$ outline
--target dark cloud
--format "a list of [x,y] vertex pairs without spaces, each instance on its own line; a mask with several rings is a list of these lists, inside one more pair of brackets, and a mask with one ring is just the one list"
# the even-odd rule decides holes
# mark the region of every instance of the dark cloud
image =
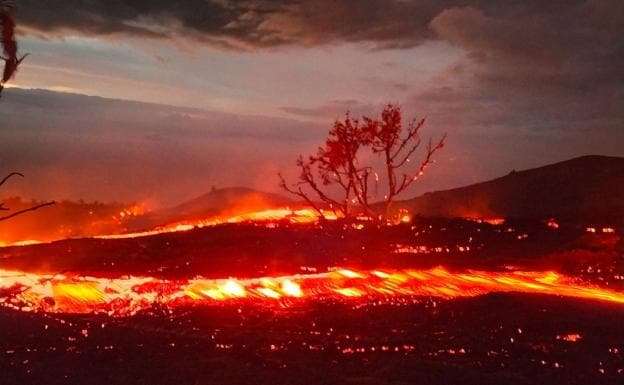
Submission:
[[624,41],[621,37],[622,25],[616,26],[615,20],[624,18],[624,3],[612,1],[588,1],[584,2],[564,2],[522,3],[499,10],[495,8],[461,7],[446,9],[429,23],[438,36],[464,49],[469,54],[440,80],[436,88],[419,92],[414,98],[414,103],[438,104],[438,108],[453,106],[464,110],[462,116],[472,119],[472,123],[521,130],[557,129],[564,130],[592,130],[601,129],[620,130],[624,121],[624,71],[621,63],[624,58]]
[[562,50],[575,49],[573,45],[560,46],[562,35],[573,32],[573,36],[598,32],[615,36],[622,31],[622,2],[615,0],[523,1],[471,0],[453,0],[442,2],[435,0],[303,0],[296,1],[230,0],[184,0],[175,2],[162,0],[82,0],[71,1],[55,0],[45,1],[26,0],[19,2],[19,20],[22,27],[45,34],[62,35],[70,32],[87,35],[108,35],[123,34],[165,38],[177,36],[184,36],[234,48],[267,47],[286,44],[305,45],[319,45],[338,41],[371,42],[381,47],[410,47],[436,36],[429,25],[435,19],[434,31],[444,30],[443,37],[475,45],[534,56],[536,50],[553,49],[550,56],[563,54]]
[[70,1],[56,0],[44,1],[27,0],[19,3],[20,25],[27,30],[45,35],[63,35],[69,33],[88,35],[114,36],[120,34],[143,37],[164,38],[183,37],[196,39],[215,46],[236,49],[250,49],[290,44],[306,46],[324,44],[336,41],[370,41],[381,47],[413,46],[432,34],[426,24],[443,8],[434,1],[416,2],[397,0],[375,0],[371,1],[349,0],[256,1],[198,0],[169,1],[159,0],[132,1],[128,0],[96,0]]
[[[566,108],[562,113],[576,115],[585,104],[594,115],[621,115],[624,50],[624,2],[617,0],[518,1],[478,0],[425,1],[407,0],[329,0],[271,1],[185,0],[181,1],[147,0],[81,0],[72,1],[56,0],[42,1],[26,0],[19,3],[19,23],[24,29],[48,36],[74,34],[105,36],[126,35],[167,39],[180,38],[195,40],[223,48],[250,50],[284,45],[311,46],[340,42],[365,42],[376,48],[412,47],[428,39],[443,39],[461,48],[469,54],[463,65],[478,86],[496,94],[496,98],[518,98],[518,103],[537,110],[552,103]],[[535,97],[528,101],[527,95]]]
[[[498,103],[507,99],[522,113],[530,110],[544,115],[546,119],[564,116],[585,124],[595,119],[610,117],[621,123],[624,79],[624,38],[624,2],[617,0],[518,1],[478,0],[425,1],[397,0],[331,0],[269,1],[187,0],[174,2],[161,0],[109,0],[43,1],[26,0],[19,3],[19,24],[26,30],[48,36],[74,34],[105,36],[127,35],[166,39],[181,38],[201,41],[209,45],[233,49],[251,50],[285,45],[312,46],[341,42],[364,42],[377,49],[411,47],[429,39],[443,39],[467,51],[467,58],[460,64],[463,74],[449,73],[447,79],[439,79],[442,85],[455,90],[466,100],[489,97]],[[395,82],[392,86],[399,92],[405,92],[405,84]]]

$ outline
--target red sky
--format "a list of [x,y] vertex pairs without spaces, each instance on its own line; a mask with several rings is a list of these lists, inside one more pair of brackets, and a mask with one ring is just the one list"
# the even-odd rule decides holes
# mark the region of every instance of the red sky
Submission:
[[448,145],[425,179],[410,194],[468,184],[522,169],[585,154],[624,155],[623,61],[622,22],[624,7],[621,2],[597,1],[542,2],[365,0],[278,2],[252,1],[88,1],[52,1],[19,1],[17,15],[21,51],[31,53],[0,103],[0,159],[6,171],[20,170],[29,177],[13,184],[5,193],[40,198],[116,201],[147,200],[164,206],[202,193],[214,186],[244,185],[276,192],[278,171],[290,172],[297,154],[313,152],[333,120],[348,110],[358,114],[376,114],[385,102],[400,102],[406,117],[427,117],[426,137],[449,133]]

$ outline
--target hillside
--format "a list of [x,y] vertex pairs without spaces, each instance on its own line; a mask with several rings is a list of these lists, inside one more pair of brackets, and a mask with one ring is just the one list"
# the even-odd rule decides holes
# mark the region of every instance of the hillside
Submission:
[[[101,234],[120,232],[125,229],[125,222],[134,216],[141,215],[143,211],[140,206],[117,203],[83,202],[61,201],[55,204],[30,213],[15,217],[7,221],[0,221],[0,246],[4,243],[10,243],[19,241],[32,240],[48,241],[67,238],[86,237]],[[5,206],[11,209],[7,214],[30,207],[41,202],[26,200],[16,197],[2,199]]]
[[[59,239],[88,237],[96,235],[121,233],[136,230],[151,229],[155,227],[186,220],[200,220],[219,215],[232,216],[243,213],[285,206],[297,206],[291,199],[275,194],[265,193],[242,187],[235,187],[214,190],[171,208],[147,213],[142,206],[134,204],[62,201],[52,206],[14,218],[10,221],[0,222],[0,247],[4,244],[28,240],[50,241]],[[4,204],[13,210],[17,210],[32,206],[38,202],[15,197],[3,199]]]
[[297,203],[286,197],[276,194],[262,192],[243,187],[230,187],[228,188],[216,189],[173,207],[147,214],[132,221],[129,225],[129,229],[148,229],[174,222],[190,220],[199,220],[214,216],[233,216],[241,213],[250,212],[292,205]]
[[[533,169],[515,172],[493,180],[455,189],[427,193],[419,197],[395,203],[395,209],[403,208],[414,214],[430,217],[472,217],[479,218],[494,217],[544,219],[552,217],[560,220],[599,225],[624,225],[624,158],[597,156],[586,156]],[[145,213],[140,206],[116,204],[65,202],[0,224],[0,244],[32,239],[51,240],[144,230],[179,222],[201,220],[216,216],[231,216],[285,206],[293,208],[303,204],[281,195],[262,192],[242,187],[233,187],[214,190],[171,208]],[[8,207],[15,209],[26,207],[32,203],[14,198],[4,200]]]
[[397,208],[404,208],[413,213],[425,216],[458,217],[475,217],[554,218],[565,220],[622,223],[624,216],[624,158],[600,156],[585,156],[533,169],[515,172],[493,180],[450,190],[427,193],[419,197],[397,203]]

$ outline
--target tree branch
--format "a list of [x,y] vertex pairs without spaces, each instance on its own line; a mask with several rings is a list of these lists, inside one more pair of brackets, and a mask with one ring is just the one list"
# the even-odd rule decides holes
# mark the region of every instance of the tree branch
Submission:
[[281,173],[278,173],[278,177],[280,178],[280,186],[286,191],[290,193],[300,197],[306,201],[320,216],[321,218],[325,218],[321,209],[317,207],[315,203],[306,195],[300,187],[296,190],[289,188],[284,178]]
[[13,176],[17,176],[24,177],[24,175],[18,172],[11,172],[11,173],[4,177],[0,182],[0,186],[1,186],[8,180]]
[[408,187],[422,175],[427,167],[432,161],[431,159],[435,152],[443,147],[447,136],[447,134],[444,134],[434,147],[431,139],[429,139],[427,151],[427,155],[421,164],[418,170],[413,177],[409,178],[407,174],[404,174],[401,186],[399,188],[396,193],[396,196],[403,191]]
[[406,158],[419,146],[421,142],[419,136],[419,130],[423,127],[425,123],[425,119],[423,117],[416,125],[415,122],[417,120],[413,120],[409,127],[408,132],[405,138],[401,142],[396,152],[392,155],[391,159],[394,160],[403,150],[408,143],[415,138],[416,144],[412,147],[416,147],[408,153],[405,158]]
[[40,208],[48,206],[53,205],[57,202],[53,201],[49,201],[51,202],[47,202],[28,208],[17,211],[9,215],[4,216],[0,217],[0,221],[4,221],[25,213],[30,211],[34,211]]

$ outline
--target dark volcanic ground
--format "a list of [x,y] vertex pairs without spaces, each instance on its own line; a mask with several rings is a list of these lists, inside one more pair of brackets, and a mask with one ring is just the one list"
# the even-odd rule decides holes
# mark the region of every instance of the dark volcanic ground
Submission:
[[0,268],[55,273],[64,272],[113,277],[128,274],[153,276],[170,279],[203,276],[207,278],[246,277],[300,273],[303,267],[312,267],[321,272],[332,266],[367,269],[384,268],[425,268],[442,265],[448,268],[505,269],[510,266],[527,269],[547,270],[552,269],[571,274],[592,275],[600,270],[600,277],[614,284],[612,274],[624,273],[623,243],[620,235],[624,228],[615,228],[615,234],[593,233],[586,233],[584,224],[566,223],[556,229],[550,228],[542,221],[507,221],[502,225],[496,226],[459,219],[417,219],[413,223],[379,227],[370,223],[355,223],[331,222],[320,225],[293,225],[286,222],[272,224],[270,228],[260,224],[230,224],[146,237],[123,239],[73,239],[29,246],[0,248]]
[[0,384],[15,384],[324,384],[620,384],[624,383],[624,307],[548,296],[529,296],[509,294],[491,294],[482,297],[445,301],[422,298],[411,298],[362,302],[307,304],[286,308],[236,304],[152,312],[128,318],[112,319],[104,316],[42,315],[0,310]]
[[[283,306],[269,306],[240,301],[221,305],[151,310],[125,319],[96,315],[25,313],[0,307],[0,384],[324,384],[624,384],[624,306],[549,296],[510,294],[491,294],[479,297],[450,300],[427,298],[382,298],[340,302],[298,302]],[[620,228],[613,234],[587,234],[583,226],[562,224],[556,231],[541,222],[507,222],[503,227],[458,220],[430,220],[389,228],[365,227],[359,231],[350,224],[333,223],[322,226],[292,226],[284,224],[276,228],[248,225],[230,225],[152,237],[120,240],[68,240],[45,245],[0,248],[0,268],[115,276],[127,273],[186,278],[201,274],[208,277],[243,276],[301,272],[301,267],[312,267],[322,271],[328,266],[361,267],[424,267],[443,265],[450,269],[507,269],[513,266],[529,269],[554,269],[612,289],[624,290],[624,262]],[[395,252],[401,247],[409,252]]]

